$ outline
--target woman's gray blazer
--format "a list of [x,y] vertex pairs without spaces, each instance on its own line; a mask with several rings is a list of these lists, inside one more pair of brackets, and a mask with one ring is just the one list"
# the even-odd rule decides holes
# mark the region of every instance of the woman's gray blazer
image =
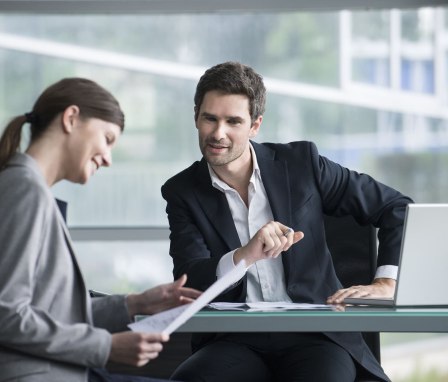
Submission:
[[104,366],[108,358],[111,345],[111,332],[125,329],[129,319],[123,295],[91,300],[75,257],[67,228],[54,199],[35,160],[26,154],[16,154],[0,173],[0,381],[21,381],[70,382],[87,381],[87,368]]

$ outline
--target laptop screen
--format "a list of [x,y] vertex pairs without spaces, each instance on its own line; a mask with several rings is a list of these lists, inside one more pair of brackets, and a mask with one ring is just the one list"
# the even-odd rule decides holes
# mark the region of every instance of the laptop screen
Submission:
[[413,306],[424,305],[448,305],[448,204],[408,204],[402,243],[395,300],[396,306],[407,305]]
[[448,306],[448,229],[446,228],[448,220],[448,204],[409,204],[407,208],[403,232],[399,265],[395,295],[393,299],[385,299],[372,297],[346,298],[343,302],[350,304],[381,306]]

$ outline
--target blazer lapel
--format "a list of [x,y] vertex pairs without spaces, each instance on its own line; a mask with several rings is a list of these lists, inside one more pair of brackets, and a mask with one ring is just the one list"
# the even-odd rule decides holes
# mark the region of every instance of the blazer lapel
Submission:
[[[252,142],[260,169],[261,176],[267,195],[273,215],[274,220],[290,227],[292,226],[291,205],[291,200],[289,178],[286,162],[279,160],[275,158],[275,151],[263,145]],[[287,287],[289,284],[289,270],[291,266],[290,262],[291,248],[282,253],[282,261],[284,268],[285,280]]]
[[210,222],[229,248],[230,251],[241,246],[240,240],[237,232],[225,194],[212,186],[212,183],[208,169],[207,162],[203,158],[200,162],[196,175],[197,179],[196,188],[196,197],[204,212]]
[[289,226],[291,225],[291,202],[289,182],[289,177],[286,162],[275,159],[275,151],[263,145],[251,142],[257,155],[257,159],[260,169],[261,176],[267,195],[273,215],[274,220]]
[[55,211],[58,219],[59,223],[63,230],[66,243],[69,251],[79,280],[83,288],[84,308],[84,313],[87,320],[91,323],[93,322],[91,307],[89,300],[87,288],[85,284],[85,281],[78,263],[73,246],[71,238],[66,222],[66,213],[67,203],[56,199],[55,203],[57,206]]

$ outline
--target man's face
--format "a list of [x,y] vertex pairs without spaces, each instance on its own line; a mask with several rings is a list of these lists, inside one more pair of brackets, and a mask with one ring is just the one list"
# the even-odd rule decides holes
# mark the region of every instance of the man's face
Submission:
[[243,95],[233,94],[226,94],[216,91],[209,91],[204,96],[203,101],[197,114],[196,126],[198,130],[200,148],[204,157],[211,166],[238,166],[238,162],[250,157],[249,140],[257,135],[262,119],[261,115],[252,124],[249,109],[249,101],[247,97]]

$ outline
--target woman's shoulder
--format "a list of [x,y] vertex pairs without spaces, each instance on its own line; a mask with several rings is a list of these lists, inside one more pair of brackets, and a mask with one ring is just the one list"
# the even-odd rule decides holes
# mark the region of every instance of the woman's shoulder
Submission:
[[48,205],[53,199],[50,189],[36,172],[35,169],[25,166],[16,165],[9,166],[0,172],[0,210],[4,211],[18,209],[22,210],[23,212],[27,210],[31,213],[35,213],[39,210],[43,210],[47,209]]

